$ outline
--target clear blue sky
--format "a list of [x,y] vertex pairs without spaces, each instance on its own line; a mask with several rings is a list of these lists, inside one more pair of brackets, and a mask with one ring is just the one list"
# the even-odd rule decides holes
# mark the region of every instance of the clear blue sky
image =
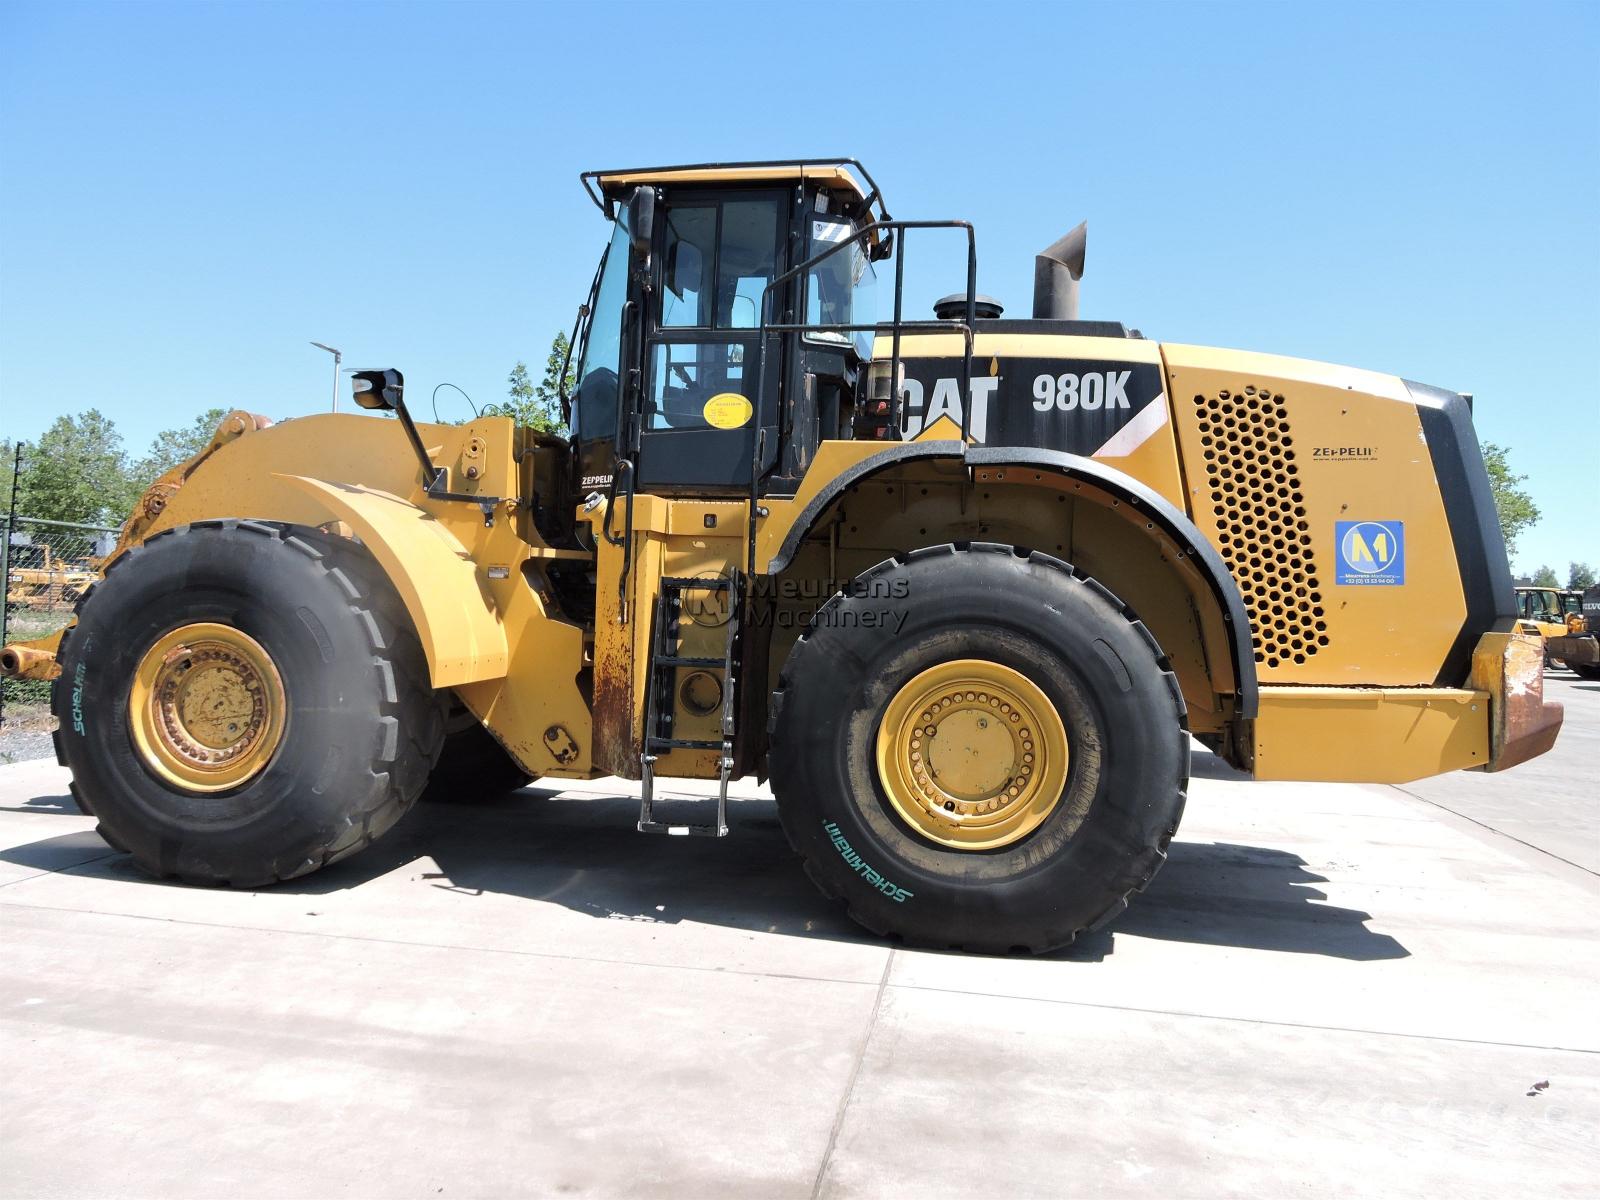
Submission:
[[[1154,338],[1259,349],[1357,365],[1476,393],[1481,436],[1509,445],[1546,515],[1523,540],[1518,566],[1600,559],[1594,516],[1600,415],[1600,4],[1171,5],[651,5],[21,4],[0,2],[0,435],[33,438],[58,414],[97,405],[117,421],[133,451],[213,403],[287,417],[326,406],[331,363],[307,339],[340,345],[349,365],[402,367],[416,400],[449,379],[481,401],[498,398],[518,357],[537,367],[582,297],[606,233],[575,178],[583,168],[806,154],[854,154],[875,172],[897,217],[969,217],[979,225],[980,287],[1026,314],[1033,254],[1083,217],[1091,223],[1083,316],[1122,319]],[[935,278],[931,256],[915,279],[920,302],[963,283],[953,244]]]

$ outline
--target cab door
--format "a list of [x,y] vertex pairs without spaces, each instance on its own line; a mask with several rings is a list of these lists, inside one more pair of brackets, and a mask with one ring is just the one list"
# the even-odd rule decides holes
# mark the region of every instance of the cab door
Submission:
[[[757,377],[763,292],[786,258],[789,195],[782,190],[668,191],[657,206],[654,286],[647,316],[637,489],[642,492],[690,494],[743,494],[749,489],[756,438],[764,428],[763,468],[775,454],[782,338],[774,338],[769,349],[763,413],[754,411],[763,400]],[[776,297],[776,319],[782,320],[782,297]]]

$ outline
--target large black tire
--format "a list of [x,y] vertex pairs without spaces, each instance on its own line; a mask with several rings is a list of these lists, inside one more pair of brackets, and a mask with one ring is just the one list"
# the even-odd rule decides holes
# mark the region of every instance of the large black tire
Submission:
[[[120,556],[79,605],[77,623],[62,640],[60,676],[53,690],[58,760],[73,772],[72,791],[83,810],[97,816],[103,836],[153,874],[199,883],[254,887],[302,875],[359,851],[392,826],[420,794],[443,741],[443,700],[430,688],[423,652],[397,599],[364,549],[315,530],[260,522],[212,521],[167,531]],[[229,625],[247,634],[268,652],[282,677],[288,712],[284,737],[263,770],[231,791],[201,795],[174,787],[147,767],[129,732],[130,689],[137,665],[149,647],[166,632],[197,621]]]
[[[1153,637],[1129,610],[1102,586],[1057,560],[999,545],[928,548],[876,566],[824,606],[787,659],[774,700],[770,770],[783,827],[813,881],[867,928],[917,944],[996,952],[1053,950],[1115,917],[1161,866],[1184,807],[1188,774],[1187,712],[1177,682]],[[1020,672],[1046,693],[1067,726],[1070,766],[1061,801],[1038,828],[1012,844],[984,852],[949,848],[915,832],[889,804],[878,775],[874,746],[885,707],[906,681],[938,663],[967,658],[988,659]]]
[[496,798],[517,790],[532,782],[535,777],[528,774],[470,713],[463,708],[460,720],[452,720],[441,753],[421,798],[427,803],[468,803]]
[[1569,664],[1570,669],[1581,678],[1588,680],[1600,680],[1600,666],[1592,664]]

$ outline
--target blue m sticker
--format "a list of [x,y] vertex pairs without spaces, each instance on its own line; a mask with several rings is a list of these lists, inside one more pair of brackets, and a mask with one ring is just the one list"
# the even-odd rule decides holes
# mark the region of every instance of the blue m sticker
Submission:
[[1405,583],[1404,545],[1404,524],[1399,521],[1337,521],[1336,526],[1337,552],[1336,583],[1340,585],[1400,585]]

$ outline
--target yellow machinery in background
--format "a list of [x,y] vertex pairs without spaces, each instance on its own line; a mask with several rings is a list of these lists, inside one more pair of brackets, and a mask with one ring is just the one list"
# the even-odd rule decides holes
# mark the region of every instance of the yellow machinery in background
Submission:
[[[204,452],[151,487],[60,645],[6,647],[4,666],[54,676],[59,754],[107,838],[157,874],[249,887],[305,873],[368,845],[429,786],[481,791],[535,777],[640,779],[642,832],[725,835],[727,783],[749,772],[771,779],[784,829],[818,885],[870,928],[935,945],[1047,950],[1116,915],[1163,862],[1187,795],[1190,734],[1256,778],[1395,782],[1460,769],[1502,770],[1551,746],[1561,709],[1542,700],[1539,641],[1523,634],[1466,398],[1389,375],[1262,354],[1153,342],[1117,323],[1077,319],[1082,226],[1037,257],[1032,316],[1018,320],[978,292],[975,238],[965,222],[895,221],[861,165],[830,160],[590,172],[583,180],[613,231],[580,317],[568,439],[488,416],[454,427],[412,421],[398,370],[356,372],[356,401],[399,420],[328,414],[278,424],[233,412]],[[906,246],[944,236],[965,247],[965,288],[922,317],[904,312]],[[663,819],[653,785],[667,777],[720,780],[714,811],[695,825]]]
[[1542,639],[1559,636],[1567,632],[1567,612],[1577,612],[1577,605],[1567,602],[1568,594],[1557,588],[1537,586],[1518,586],[1515,588],[1520,629],[1529,634],[1536,634]]
[[37,548],[36,560],[26,565],[11,565],[6,574],[6,603],[13,607],[53,609],[72,606],[81,598],[98,576],[99,560],[62,560],[47,543]]
[[[1544,640],[1547,665],[1559,663],[1583,678],[1591,680],[1600,679],[1600,586],[1592,586],[1585,591],[1569,590],[1558,593],[1556,599],[1561,615],[1561,623],[1541,622],[1538,631]],[[1543,614],[1548,611],[1549,600],[1544,597],[1535,600],[1528,594],[1534,591],[1547,592],[1551,589],[1517,589],[1524,616],[1537,604]]]

